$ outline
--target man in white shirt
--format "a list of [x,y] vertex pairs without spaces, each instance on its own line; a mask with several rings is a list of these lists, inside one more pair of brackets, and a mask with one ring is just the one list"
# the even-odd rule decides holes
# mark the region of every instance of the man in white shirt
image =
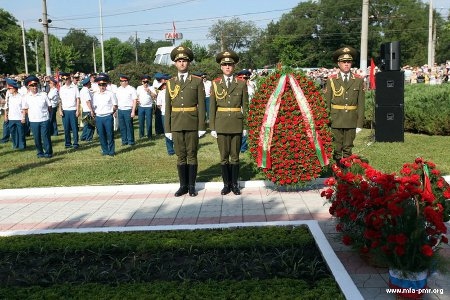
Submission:
[[70,134],[72,130],[73,136],[73,148],[78,150],[79,146],[78,139],[79,139],[78,130],[78,121],[80,100],[80,96],[78,88],[74,85],[72,85],[70,74],[64,72],[60,74],[63,84],[60,88],[60,104],[59,111],[62,118],[63,125],[64,129],[65,143],[65,148],[72,148],[72,143]]
[[116,96],[118,103],[118,112],[119,128],[121,136],[122,145],[130,145],[130,146],[135,144],[135,140],[133,122],[133,118],[135,117],[135,113],[137,102],[137,96],[136,89],[128,84],[129,80],[128,76],[122,74],[118,77],[120,77],[120,87],[117,88],[116,92]]
[[206,78],[207,74],[206,73],[202,73],[201,75],[205,89],[205,105],[206,113],[205,122],[208,123],[209,123],[209,115],[210,99],[210,95],[212,82]]
[[51,138],[49,129],[50,125],[49,121],[52,109],[52,105],[46,93],[38,91],[39,79],[35,76],[31,75],[25,79],[24,83],[29,89],[29,93],[26,94],[23,99],[23,110],[29,115],[30,125],[37,153],[37,158],[51,158],[53,154]]
[[113,116],[117,109],[117,100],[114,93],[106,89],[110,78],[106,76],[98,76],[95,80],[99,88],[98,92],[94,93],[93,100],[94,104],[93,108],[95,112],[95,118],[98,136],[102,151],[102,155],[115,156],[115,146],[113,124]]
[[81,83],[83,87],[80,91],[80,99],[82,110],[83,129],[81,137],[81,141],[91,142],[93,138],[95,127],[92,123],[87,121],[87,118],[91,117],[92,118],[94,117],[94,113],[92,107],[92,98],[93,100],[92,94],[90,90],[91,86],[90,78],[86,76]]
[[156,98],[156,92],[154,87],[150,83],[150,76],[145,74],[142,78],[142,85],[137,87],[138,107],[139,134],[139,138],[143,138],[145,135],[148,139],[152,139],[152,126],[153,104],[153,98]]

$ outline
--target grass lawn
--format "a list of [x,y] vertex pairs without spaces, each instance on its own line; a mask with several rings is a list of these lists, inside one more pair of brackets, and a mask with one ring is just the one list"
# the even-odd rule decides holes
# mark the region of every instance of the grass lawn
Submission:
[[[141,139],[133,146],[121,146],[119,133],[116,133],[116,157],[101,156],[98,138],[94,135],[94,142],[88,144],[81,142],[79,150],[64,149],[64,139],[63,135],[52,137],[54,152],[54,157],[50,159],[37,158],[32,137],[27,137],[27,148],[23,151],[13,150],[10,142],[6,144],[0,144],[0,156],[1,160],[0,175],[0,188],[12,188],[58,186],[97,185],[166,183],[177,183],[176,156],[168,156],[165,147],[164,135],[158,136],[153,140]],[[444,174],[450,174],[450,161],[448,157],[448,150],[450,146],[450,138],[445,136],[430,136],[405,133],[405,143],[382,143],[374,142],[373,133],[370,129],[365,129],[356,137],[354,152],[367,158],[374,167],[386,172],[398,172],[404,162],[412,162],[416,157],[420,156],[428,160],[432,160]],[[199,168],[197,182],[221,181],[218,147],[215,140],[208,132],[200,141],[200,149],[198,154]],[[241,155],[241,167],[240,180],[259,180],[264,179],[263,173],[258,172],[248,151]],[[137,124],[135,120],[135,132],[137,137]]]

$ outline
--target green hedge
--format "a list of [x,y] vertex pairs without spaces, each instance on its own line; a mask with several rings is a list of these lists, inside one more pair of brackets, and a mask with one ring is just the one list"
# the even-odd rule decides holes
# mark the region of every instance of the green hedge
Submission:
[[[410,84],[405,86],[404,99],[404,129],[406,132],[427,134],[430,135],[450,135],[450,84],[433,85],[417,84]],[[365,112],[366,122],[365,127],[370,128],[375,119],[374,114],[374,105],[375,93],[369,90],[366,94],[366,114]]]
[[[268,226],[247,228],[170,231],[160,231],[121,233],[93,233],[57,234],[5,237],[0,238],[0,299],[10,299],[9,295],[34,295],[29,298],[47,298],[40,295],[53,295],[49,298],[58,298],[70,295],[77,299],[86,294],[105,297],[110,292],[99,292],[105,289],[117,289],[117,294],[132,292],[132,297],[139,299],[139,295],[150,295],[151,299],[162,298],[169,293],[171,299],[217,298],[230,299],[242,294],[242,299],[256,297],[268,299],[277,295],[304,293],[312,298],[319,295],[324,286],[329,287],[331,295],[340,292],[307,226]],[[264,291],[270,287],[270,291]]]

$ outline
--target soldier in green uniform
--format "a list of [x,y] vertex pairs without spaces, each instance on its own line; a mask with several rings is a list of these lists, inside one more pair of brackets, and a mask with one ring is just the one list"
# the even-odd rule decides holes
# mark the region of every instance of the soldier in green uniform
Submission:
[[363,128],[365,105],[364,80],[355,74],[351,73],[351,67],[353,62],[357,55],[357,51],[354,48],[346,46],[337,50],[333,54],[333,59],[339,67],[339,73],[329,77],[327,81],[325,93],[325,98],[330,116],[334,150],[333,157],[340,166],[340,159],[350,156],[352,153],[353,144],[356,134]]
[[238,183],[239,171],[239,156],[242,137],[246,136],[247,132],[244,128],[244,122],[246,113],[248,108],[248,91],[246,81],[233,75],[235,69],[235,65],[239,60],[238,55],[232,51],[224,51],[216,55],[216,62],[220,64],[223,75],[213,80],[211,89],[210,102],[210,123],[211,135],[217,139],[220,156],[221,171],[224,184],[221,194],[226,195],[231,191],[236,195],[240,194]]
[[197,156],[199,141],[199,137],[206,133],[205,122],[205,95],[204,86],[201,78],[188,73],[190,63],[194,58],[192,50],[187,47],[180,46],[173,49],[171,53],[171,58],[175,63],[175,65],[178,70],[178,74],[167,81],[166,88],[167,88],[165,102],[165,121],[166,137],[174,141],[175,154],[177,155],[177,166],[180,184],[180,187],[175,194],[176,198],[189,192],[189,196],[196,196],[195,184],[198,166]]

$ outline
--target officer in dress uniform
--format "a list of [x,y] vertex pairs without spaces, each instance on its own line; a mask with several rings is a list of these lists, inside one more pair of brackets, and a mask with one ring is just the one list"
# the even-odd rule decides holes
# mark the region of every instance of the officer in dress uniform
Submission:
[[353,144],[356,134],[363,128],[365,105],[365,101],[364,80],[351,72],[352,64],[357,55],[357,51],[354,48],[346,46],[337,50],[333,54],[333,59],[339,66],[339,73],[329,77],[327,81],[325,93],[325,98],[330,116],[334,151],[333,156],[337,163],[340,164],[340,159],[350,156],[352,153]]
[[187,47],[179,46],[172,50],[171,57],[179,73],[171,79],[167,81],[166,87],[165,108],[165,132],[166,137],[173,140],[177,159],[177,166],[180,183],[180,187],[175,194],[176,198],[189,192],[189,196],[196,196],[195,183],[198,166],[197,156],[199,141],[199,137],[203,136],[206,132],[205,123],[205,92],[203,83],[201,78],[188,73],[190,63],[194,58],[192,50]]
[[224,184],[221,194],[226,195],[231,191],[236,195],[240,194],[238,183],[239,171],[239,155],[242,141],[242,137],[247,135],[247,132],[244,128],[244,121],[248,106],[248,90],[246,80],[233,75],[235,68],[235,64],[239,62],[239,56],[234,52],[229,50],[221,52],[216,55],[216,62],[220,64],[223,75],[213,80],[210,98],[210,123],[211,135],[217,139],[220,156],[221,171]]

